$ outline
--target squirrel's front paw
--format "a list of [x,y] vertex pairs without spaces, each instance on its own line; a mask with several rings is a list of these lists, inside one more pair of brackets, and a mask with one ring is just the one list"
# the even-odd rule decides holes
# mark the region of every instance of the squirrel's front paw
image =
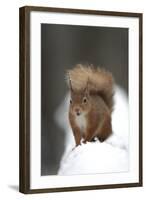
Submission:
[[85,144],[87,143],[87,140],[83,140],[82,143]]
[[74,151],[76,147],[77,146],[73,147],[71,151]]

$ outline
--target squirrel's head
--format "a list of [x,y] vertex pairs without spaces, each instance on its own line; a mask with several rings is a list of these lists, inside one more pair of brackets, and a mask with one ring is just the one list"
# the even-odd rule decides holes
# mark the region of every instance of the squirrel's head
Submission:
[[71,93],[70,98],[70,113],[71,111],[73,115],[78,116],[87,114],[90,110],[91,106],[91,104],[90,97],[91,99],[88,89],[88,81],[86,87],[82,90],[79,91],[73,90],[71,83],[71,80],[70,82],[70,89]]

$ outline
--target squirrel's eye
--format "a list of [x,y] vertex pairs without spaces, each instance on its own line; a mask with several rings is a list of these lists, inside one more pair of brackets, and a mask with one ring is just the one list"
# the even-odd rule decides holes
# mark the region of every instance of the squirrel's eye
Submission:
[[86,103],[87,101],[86,97],[83,98],[83,103]]
[[72,104],[72,100],[70,100],[70,104]]

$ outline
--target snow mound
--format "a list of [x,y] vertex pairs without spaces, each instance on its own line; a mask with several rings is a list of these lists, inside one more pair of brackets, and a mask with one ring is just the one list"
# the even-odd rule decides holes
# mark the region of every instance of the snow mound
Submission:
[[117,147],[105,142],[101,143],[97,140],[96,142],[89,142],[85,144],[82,144],[70,151],[63,159],[61,163],[60,168],[58,172],[58,175],[75,175],[101,173],[123,172],[128,171],[128,157],[127,150],[122,148]]

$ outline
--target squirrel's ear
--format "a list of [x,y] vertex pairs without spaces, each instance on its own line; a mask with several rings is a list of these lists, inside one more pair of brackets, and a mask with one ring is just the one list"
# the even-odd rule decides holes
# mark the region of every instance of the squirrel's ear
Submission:
[[71,91],[72,93],[73,91],[72,85],[71,81],[70,76],[68,71],[68,75],[69,87]]
[[89,78],[88,78],[86,86],[84,90],[84,94],[87,95],[89,95]]

